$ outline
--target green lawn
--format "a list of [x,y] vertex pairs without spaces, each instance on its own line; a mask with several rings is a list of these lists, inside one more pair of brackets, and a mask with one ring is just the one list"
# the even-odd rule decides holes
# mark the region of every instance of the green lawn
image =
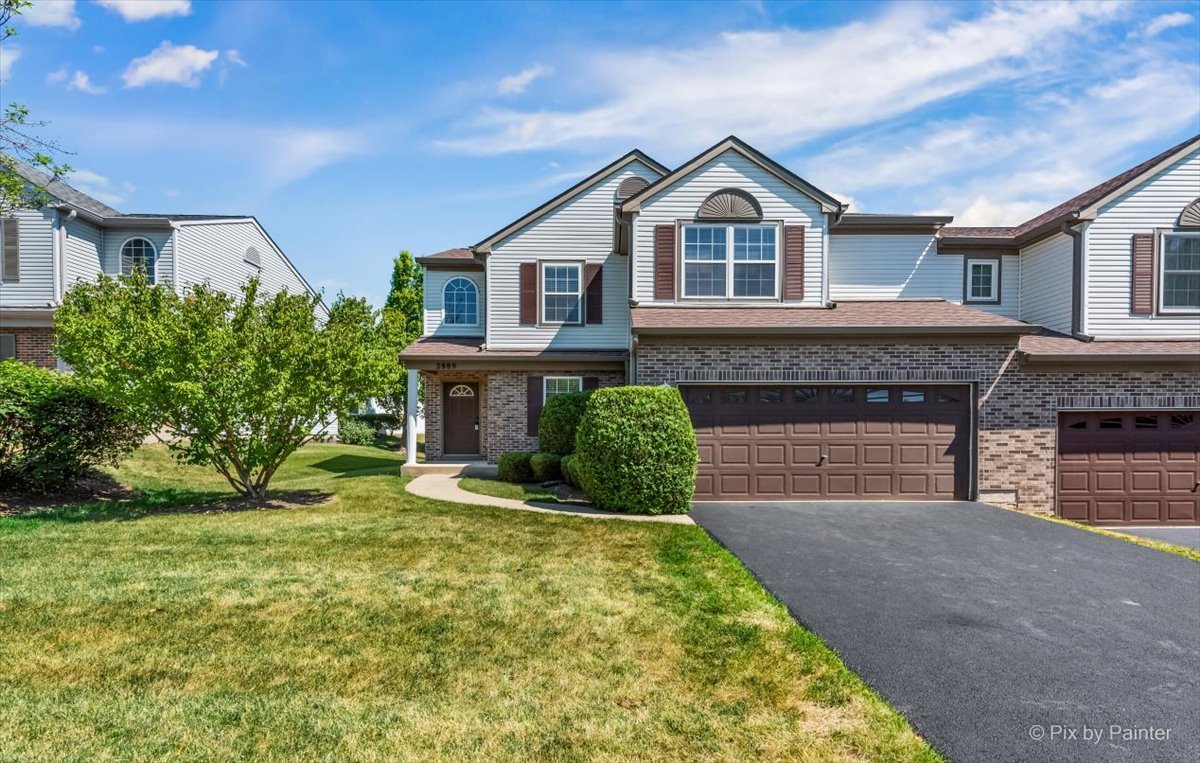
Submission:
[[465,477],[459,480],[459,486],[464,490],[480,494],[523,501],[533,501],[545,503],[558,503],[557,497],[553,489],[541,487],[537,484],[521,484],[505,482],[491,478]]
[[134,500],[0,519],[0,760],[186,760],[561,761],[936,760],[937,756],[908,726],[762,590],[740,564],[696,527],[582,519],[432,502],[405,494],[395,453],[364,447],[313,444],[293,457],[274,484],[300,506],[270,510],[225,510],[223,481],[203,469],[177,467],[159,447],[145,447],[116,473],[141,493]]

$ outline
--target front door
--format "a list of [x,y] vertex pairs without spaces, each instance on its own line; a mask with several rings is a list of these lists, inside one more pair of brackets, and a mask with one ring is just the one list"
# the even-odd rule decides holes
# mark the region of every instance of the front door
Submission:
[[446,455],[477,455],[480,451],[479,428],[478,383],[455,382],[444,385],[444,407],[445,415],[444,434]]

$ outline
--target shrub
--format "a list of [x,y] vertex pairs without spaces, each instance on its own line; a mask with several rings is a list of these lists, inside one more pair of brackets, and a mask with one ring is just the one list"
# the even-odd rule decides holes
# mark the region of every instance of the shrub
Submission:
[[580,488],[578,473],[579,461],[577,454],[570,454],[562,457],[560,464],[560,469],[564,479],[571,487]]
[[502,481],[517,483],[524,483],[533,481],[533,472],[531,464],[533,453],[515,451],[501,454],[498,460],[498,476]]
[[73,378],[15,361],[0,362],[0,476],[1,480],[35,490],[49,490],[78,479],[95,465],[116,462],[137,447],[143,435],[122,411],[105,402]]
[[540,415],[538,427],[539,448],[543,452],[561,455],[568,455],[574,453],[576,448],[576,431],[593,390],[555,395],[547,399]]
[[560,462],[562,457],[556,454],[540,452],[532,456],[530,463],[534,481],[543,482],[562,479],[562,474]]
[[361,413],[359,414],[353,414],[353,418],[371,427],[373,432],[379,432],[386,429],[399,429],[403,424],[402,417],[392,413]]
[[342,443],[354,445],[370,445],[374,443],[375,428],[371,425],[354,416],[339,417],[338,428],[338,438]]
[[581,487],[598,507],[608,510],[648,514],[687,513],[693,495],[698,453],[688,411],[677,389],[670,387],[631,387],[597,389],[589,401],[577,432],[578,458]]

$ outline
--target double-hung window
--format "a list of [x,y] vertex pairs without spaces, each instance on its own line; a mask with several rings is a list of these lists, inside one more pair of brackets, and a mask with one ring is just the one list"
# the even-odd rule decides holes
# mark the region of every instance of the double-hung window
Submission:
[[1163,235],[1160,280],[1160,312],[1169,313],[1173,312],[1190,313],[1200,312],[1200,233],[1169,233]]
[[582,377],[574,376],[547,376],[543,378],[543,402],[555,395],[582,391],[582,385],[583,381]]
[[549,324],[581,324],[581,265],[577,263],[542,263],[542,322]]
[[977,303],[999,302],[999,259],[967,259],[966,264],[966,301]]
[[684,298],[744,299],[776,298],[778,293],[778,228],[774,225],[688,225],[683,228],[682,294]]

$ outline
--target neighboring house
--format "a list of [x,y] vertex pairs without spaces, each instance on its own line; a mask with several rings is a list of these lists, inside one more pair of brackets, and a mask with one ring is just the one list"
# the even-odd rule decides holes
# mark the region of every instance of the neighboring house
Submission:
[[123,214],[59,180],[54,180],[24,164],[16,167],[29,181],[47,189],[52,202],[41,209],[20,211],[0,223],[0,359],[12,357],[44,367],[54,367],[53,342],[53,317],[67,290],[78,281],[94,281],[99,274],[130,274],[135,267],[143,267],[153,282],[170,284],[179,291],[203,281],[234,294],[250,276],[258,276],[267,295],[286,289],[293,293],[314,293],[312,288],[253,216]]
[[426,378],[427,457],[476,456],[493,461],[504,451],[537,449],[536,422],[545,399],[559,392],[618,384],[677,385],[692,413],[701,459],[695,492],[697,500],[884,499],[986,499],[1100,523],[1200,523],[1200,142],[1199,135],[1015,228],[952,228],[950,217],[859,214],[733,136],[671,171],[635,150],[478,244],[424,257],[427,335],[404,351],[402,361]]

